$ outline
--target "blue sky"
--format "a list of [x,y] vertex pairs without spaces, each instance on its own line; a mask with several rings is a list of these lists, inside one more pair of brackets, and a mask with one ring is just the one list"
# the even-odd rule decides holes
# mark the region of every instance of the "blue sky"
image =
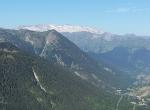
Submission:
[[66,24],[81,25],[97,27],[105,31],[109,31],[109,32],[121,34],[128,33],[133,33],[137,34],[150,35],[150,0],[0,0],[0,27],[14,27],[18,25],[42,24]]

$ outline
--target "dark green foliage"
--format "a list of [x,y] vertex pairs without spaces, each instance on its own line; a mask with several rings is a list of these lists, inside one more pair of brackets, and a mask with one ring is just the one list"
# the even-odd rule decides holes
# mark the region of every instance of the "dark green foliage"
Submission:
[[[116,95],[101,88],[97,88],[86,81],[82,80],[71,72],[67,70],[56,64],[50,63],[43,59],[36,56],[32,56],[24,53],[12,45],[8,43],[2,45],[7,45],[4,50],[0,51],[0,108],[7,110],[115,110],[117,102],[119,97]],[[129,110],[129,103],[125,98],[120,107],[124,104],[128,106],[123,106],[120,110]],[[34,71],[38,77],[39,83],[35,76]],[[46,89],[44,91],[41,86]],[[10,49],[6,47],[11,47]]]
[[[99,63],[84,52],[73,43],[66,38],[55,30],[52,30],[44,32],[37,32],[26,30],[16,30],[0,29],[0,42],[2,42],[6,41],[11,43],[16,46],[20,49],[29,53],[33,55],[35,54],[50,61],[51,62],[63,65],[65,67],[75,72],[76,71],[80,73],[85,75],[90,83],[94,83],[94,85],[98,86],[102,86],[108,88],[122,88],[122,89],[126,88],[132,83],[132,79],[130,79],[127,75],[123,75],[121,74],[122,72],[121,71],[117,71],[111,67],[108,67],[108,64],[104,65],[104,63],[100,62]],[[112,71],[108,71],[104,68],[108,68]],[[96,77],[95,79],[92,75],[93,75],[97,76]]]

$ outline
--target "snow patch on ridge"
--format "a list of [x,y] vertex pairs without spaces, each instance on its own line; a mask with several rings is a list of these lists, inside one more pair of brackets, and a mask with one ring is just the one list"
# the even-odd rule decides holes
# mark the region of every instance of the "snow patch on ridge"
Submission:
[[76,71],[74,73],[79,77],[82,79],[86,80],[89,79],[85,76]]
[[99,34],[103,34],[104,32],[102,30],[98,29],[85,26],[70,25],[54,25],[48,24],[44,24],[42,25],[36,25],[22,26],[17,27],[16,29],[26,29],[34,31],[40,31],[41,32],[51,30],[53,29],[59,32],[71,32],[69,33],[76,32],[87,32]]
[[110,68],[106,67],[104,67],[105,70],[109,72],[113,72],[112,71]]
[[101,80],[94,74],[92,74],[92,77],[99,82],[101,82]]

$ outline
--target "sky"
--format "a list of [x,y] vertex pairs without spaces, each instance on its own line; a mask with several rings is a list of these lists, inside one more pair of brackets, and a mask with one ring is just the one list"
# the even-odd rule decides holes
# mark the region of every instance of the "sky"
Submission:
[[9,28],[15,27],[19,25],[24,25],[45,24],[63,24],[78,25],[95,27],[111,33],[119,34],[132,33],[140,35],[150,35],[150,0],[0,0],[0,27]]

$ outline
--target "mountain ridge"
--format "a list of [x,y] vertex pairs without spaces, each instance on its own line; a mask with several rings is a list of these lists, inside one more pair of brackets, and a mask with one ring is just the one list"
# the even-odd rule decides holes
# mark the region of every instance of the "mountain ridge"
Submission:
[[15,29],[26,29],[36,31],[41,31],[39,32],[51,30],[53,29],[58,31],[59,32],[71,32],[69,33],[76,32],[85,32],[83,31],[88,32],[100,34],[105,33],[99,29],[90,27],[89,26],[85,26],[73,25],[56,25],[48,24],[44,24],[42,25],[31,25],[27,26],[25,25],[19,26]]
[[[90,81],[93,85],[98,86],[100,86],[112,88],[112,86],[118,88],[123,88],[133,81],[128,81],[126,80],[127,76],[122,76],[118,74],[122,71],[117,71],[114,69],[107,69],[112,67],[107,67],[107,65],[103,65],[103,63],[99,63],[92,58],[86,53],[84,52],[77,46],[61,34],[54,30],[47,31],[43,32],[38,32],[27,30],[5,30],[5,37],[1,36],[0,35],[1,41],[7,41],[12,43],[18,47],[19,48],[24,50],[25,49],[21,47],[31,47],[28,49],[33,51],[31,52],[36,55],[40,56],[54,63],[57,63],[62,65],[65,67],[70,69],[74,71],[74,75],[75,74],[82,79]],[[21,42],[25,42],[20,44],[21,46],[17,44]],[[13,43],[11,40],[13,36]],[[14,39],[19,39],[18,41]]]

